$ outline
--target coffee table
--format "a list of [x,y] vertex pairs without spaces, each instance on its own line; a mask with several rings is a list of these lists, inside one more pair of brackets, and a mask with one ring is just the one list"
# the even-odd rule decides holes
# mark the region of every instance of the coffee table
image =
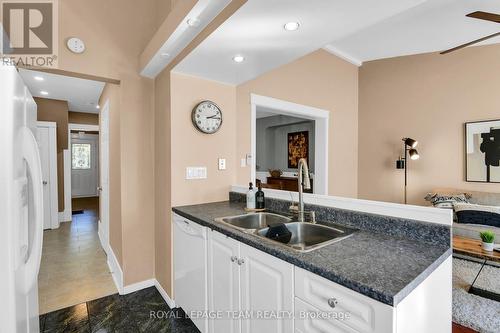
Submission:
[[[500,263],[500,252],[496,251],[489,252],[482,249],[481,241],[473,239],[465,238],[454,236],[453,239],[453,252],[459,254],[480,259],[482,263],[481,267],[470,287],[469,293],[486,298],[494,300],[500,302],[500,294],[490,291],[479,288],[474,285],[486,265],[489,265],[488,262],[493,262]],[[489,266],[497,267],[493,265]]]

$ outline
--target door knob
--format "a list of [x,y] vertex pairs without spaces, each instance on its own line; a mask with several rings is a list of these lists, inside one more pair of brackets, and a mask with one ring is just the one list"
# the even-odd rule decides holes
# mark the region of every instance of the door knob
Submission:
[[239,259],[238,259],[237,263],[239,264],[237,265],[241,265],[245,262],[243,258]]
[[43,186],[44,185],[47,185],[48,183],[48,182],[44,180],[45,181],[42,181]]
[[233,262],[237,261],[237,257],[235,256],[231,256],[231,262]]
[[97,189],[100,193],[102,191],[102,187],[100,186],[98,186]]

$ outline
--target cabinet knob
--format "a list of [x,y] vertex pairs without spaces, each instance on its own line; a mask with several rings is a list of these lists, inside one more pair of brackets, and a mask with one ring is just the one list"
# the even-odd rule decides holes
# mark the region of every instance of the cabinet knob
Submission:
[[239,259],[238,259],[237,263],[239,264],[237,265],[241,265],[245,262],[243,258]]
[[337,299],[332,297],[333,298],[328,299],[328,303],[330,307],[335,308],[338,303]]
[[231,256],[231,262],[236,262],[238,258],[235,256]]

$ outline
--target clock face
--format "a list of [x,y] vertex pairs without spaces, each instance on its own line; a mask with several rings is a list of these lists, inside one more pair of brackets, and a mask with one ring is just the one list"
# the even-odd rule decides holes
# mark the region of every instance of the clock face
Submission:
[[203,101],[194,108],[192,112],[192,121],[195,127],[203,133],[212,134],[218,131],[222,124],[222,112],[220,108],[214,103],[210,101]]

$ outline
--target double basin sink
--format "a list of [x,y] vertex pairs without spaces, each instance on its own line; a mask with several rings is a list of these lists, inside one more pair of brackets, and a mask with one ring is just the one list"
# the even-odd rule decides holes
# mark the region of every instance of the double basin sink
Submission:
[[327,226],[308,222],[298,222],[289,217],[273,213],[263,212],[259,213],[251,213],[242,215],[219,218],[215,220],[248,233],[252,233],[259,237],[266,238],[270,226],[274,226],[284,224],[291,234],[290,240],[285,243],[280,242],[270,239],[272,241],[282,244],[287,247],[298,252],[309,252],[314,250],[344,239],[352,235],[354,229]]

